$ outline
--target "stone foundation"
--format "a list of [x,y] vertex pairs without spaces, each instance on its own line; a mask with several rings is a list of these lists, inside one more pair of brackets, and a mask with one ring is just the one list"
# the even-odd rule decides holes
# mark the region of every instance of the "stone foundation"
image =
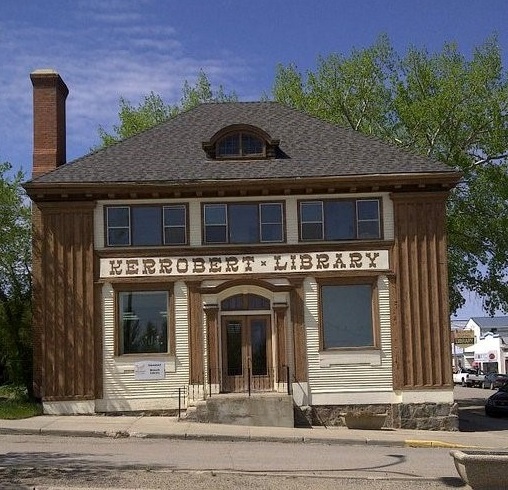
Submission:
[[455,431],[459,429],[458,407],[456,403],[449,404],[445,403],[417,403],[413,404],[405,404],[345,405],[323,406],[298,407],[295,415],[295,421],[299,426],[310,425],[339,426],[345,426],[343,414],[347,412],[363,412],[375,414],[387,414],[384,428],[398,428],[407,429]]

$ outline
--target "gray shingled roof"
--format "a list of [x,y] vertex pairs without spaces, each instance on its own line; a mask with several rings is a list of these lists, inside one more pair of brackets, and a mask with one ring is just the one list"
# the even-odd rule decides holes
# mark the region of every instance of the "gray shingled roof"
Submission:
[[500,316],[496,317],[473,317],[471,318],[479,327],[484,328],[493,328],[508,327],[508,316]]
[[[203,104],[155,127],[108,148],[103,149],[68,163],[32,181],[36,183],[118,183],[138,182],[171,183],[198,181],[241,179],[262,179],[293,178],[388,174],[449,173],[453,170],[443,164],[405,151],[349,129],[342,128],[274,102],[236,102]],[[202,147],[202,142],[209,141],[216,132],[230,124],[248,124],[261,128],[273,138],[280,140],[280,148],[287,157],[270,160],[216,161],[208,159]]]

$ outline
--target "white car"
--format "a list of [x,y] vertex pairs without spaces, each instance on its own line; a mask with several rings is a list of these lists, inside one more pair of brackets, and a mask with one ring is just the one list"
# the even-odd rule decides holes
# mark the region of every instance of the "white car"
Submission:
[[470,374],[476,374],[476,371],[475,371],[471,369],[466,369],[462,368],[462,369],[458,371],[453,373],[453,380],[454,384],[461,384],[462,386],[466,386],[467,384],[467,380]]

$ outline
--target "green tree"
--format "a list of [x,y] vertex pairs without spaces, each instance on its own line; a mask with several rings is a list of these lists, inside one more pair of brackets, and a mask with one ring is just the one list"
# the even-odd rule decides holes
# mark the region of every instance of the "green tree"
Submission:
[[208,78],[204,72],[200,71],[195,84],[191,85],[188,81],[184,82],[180,103],[173,105],[165,103],[161,96],[152,92],[137,106],[133,106],[129,101],[122,97],[119,102],[119,124],[113,126],[113,133],[109,133],[101,126],[99,127],[100,147],[106,147],[150,128],[182,112],[190,109],[203,102],[222,102],[237,101],[237,96],[233,93],[227,94],[221,85],[214,91]]
[[464,293],[472,290],[483,299],[485,308],[492,313],[497,309],[508,311],[508,290],[506,273],[508,264],[508,78],[502,66],[500,50],[494,37],[476,48],[470,60],[460,53],[454,44],[446,44],[441,52],[433,54],[412,47],[402,58],[395,53],[388,39],[384,35],[372,47],[353,51],[349,57],[334,54],[318,60],[316,70],[302,75],[295,65],[278,66],[272,94],[276,100],[324,119],[380,138],[446,163],[464,173],[464,181],[450,194],[448,219],[450,289],[451,309],[455,312],[464,302]]
[[296,65],[291,64],[286,67],[278,65],[273,92],[275,100],[339,125],[347,126],[367,134],[380,135],[388,138],[393,130],[392,109],[392,96],[389,84],[393,72],[394,54],[387,36],[382,36],[373,46],[363,50],[354,49],[349,58],[339,54],[331,54],[327,58],[319,57],[316,72],[308,71],[306,79],[298,72]]
[[16,384],[25,386],[30,394],[32,387],[32,359],[31,326],[31,212],[23,189],[21,185],[24,177],[21,171],[11,177],[12,165],[3,162],[0,166],[0,367],[4,370],[3,375],[6,380]]

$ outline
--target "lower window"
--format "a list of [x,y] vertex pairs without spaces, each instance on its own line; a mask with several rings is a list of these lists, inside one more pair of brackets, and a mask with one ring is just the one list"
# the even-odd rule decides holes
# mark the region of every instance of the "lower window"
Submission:
[[169,353],[168,334],[169,291],[119,291],[118,295],[119,329],[119,354],[148,353]]
[[366,347],[375,347],[377,341],[375,331],[374,310],[374,285],[371,281],[361,283],[338,283],[322,284],[320,288],[321,321],[322,343],[323,349]]

